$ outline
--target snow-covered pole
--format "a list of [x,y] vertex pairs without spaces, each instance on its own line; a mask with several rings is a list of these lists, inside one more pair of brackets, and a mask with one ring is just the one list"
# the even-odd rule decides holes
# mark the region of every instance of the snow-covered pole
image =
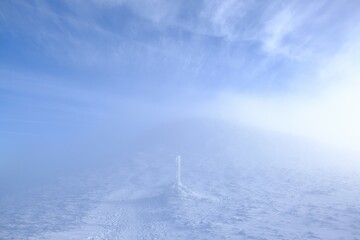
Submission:
[[177,184],[178,186],[182,185],[181,182],[181,156],[177,156],[176,158],[177,166]]

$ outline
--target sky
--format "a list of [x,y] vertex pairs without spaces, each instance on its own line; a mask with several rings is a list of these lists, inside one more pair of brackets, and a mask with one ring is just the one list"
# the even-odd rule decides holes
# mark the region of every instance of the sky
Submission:
[[[165,122],[189,116],[219,118],[229,122],[292,135],[352,152],[360,152],[360,71],[358,65],[360,58],[360,2],[355,0],[333,1],[208,0],[199,1],[137,0],[66,0],[61,1],[39,0],[3,0],[0,4],[0,158],[12,160],[26,157],[41,158],[43,154],[33,149],[46,149],[48,156],[92,138],[120,141],[120,136],[141,131],[145,122]],[[105,153],[108,145],[98,146]]]

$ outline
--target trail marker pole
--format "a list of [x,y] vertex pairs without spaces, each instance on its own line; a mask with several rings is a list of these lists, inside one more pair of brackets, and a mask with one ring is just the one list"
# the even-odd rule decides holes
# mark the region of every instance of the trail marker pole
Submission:
[[181,156],[177,156],[176,158],[177,166],[177,176],[176,174],[177,180],[177,185],[179,186],[183,185],[181,183]]

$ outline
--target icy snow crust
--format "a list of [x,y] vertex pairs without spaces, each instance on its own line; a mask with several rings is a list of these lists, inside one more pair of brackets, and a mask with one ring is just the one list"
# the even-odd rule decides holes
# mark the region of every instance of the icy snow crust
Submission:
[[[340,156],[312,149],[299,141],[269,133],[261,133],[227,126],[217,123],[188,122],[179,126],[179,123],[163,127],[147,133],[136,145],[133,155],[127,159],[119,159],[118,163],[103,169],[61,179],[55,184],[34,188],[20,194],[1,198],[0,207],[0,239],[86,239],[90,240],[103,239],[230,239],[327,239],[360,239],[360,189],[359,168],[336,161]],[[176,165],[175,158],[178,154],[182,154],[182,185],[176,183]]]

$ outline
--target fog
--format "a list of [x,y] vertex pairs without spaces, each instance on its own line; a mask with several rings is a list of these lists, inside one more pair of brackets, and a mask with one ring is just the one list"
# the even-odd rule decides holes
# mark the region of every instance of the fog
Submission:
[[359,73],[357,64],[359,48],[357,41],[349,40],[338,53],[322,62],[316,71],[311,75],[302,78],[301,81],[293,85],[290,92],[280,94],[268,93],[264,94],[252,93],[241,93],[230,90],[224,91],[219,95],[219,112],[225,118],[233,122],[241,123],[294,135],[327,145],[328,147],[341,149],[346,152],[351,152],[357,156],[359,153],[360,127],[358,123],[360,115],[358,106],[360,102],[357,92],[359,91]]
[[360,32],[358,26],[360,6],[356,1],[334,2],[286,1],[220,1],[170,2],[161,0],[61,1],[17,1],[0,2],[0,239],[272,239],[355,239],[360,233],[358,200],[360,195],[360,97],[359,47]]

